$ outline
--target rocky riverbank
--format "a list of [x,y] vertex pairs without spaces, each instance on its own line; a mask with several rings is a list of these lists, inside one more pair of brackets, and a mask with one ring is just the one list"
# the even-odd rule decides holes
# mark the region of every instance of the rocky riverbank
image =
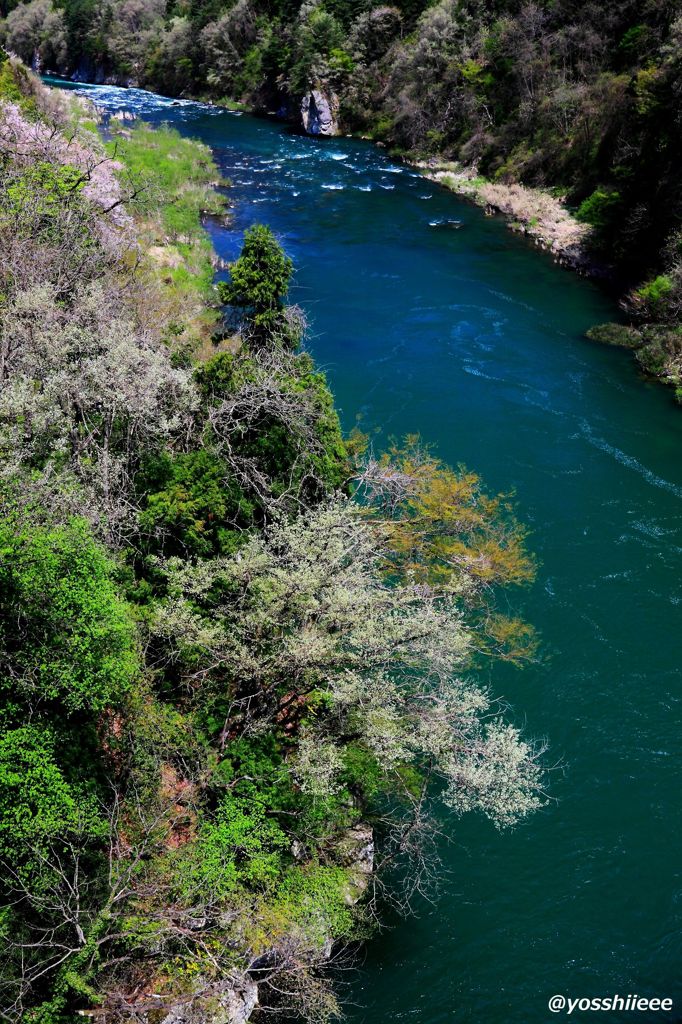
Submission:
[[606,278],[611,276],[612,269],[596,260],[589,252],[589,241],[592,230],[589,225],[579,222],[566,207],[562,199],[540,189],[527,187],[517,183],[509,184],[495,183],[477,175],[474,168],[432,158],[425,161],[414,161],[413,165],[427,178],[474,202],[492,215],[498,213],[505,217],[510,229],[525,235],[539,247],[553,255],[556,262],[587,276]]
[[[167,1012],[160,1006],[142,1014],[143,1024],[247,1024],[259,1004],[259,985],[279,968],[283,954],[280,950],[274,949],[258,956],[247,971],[228,976],[218,982],[209,983],[201,976],[196,977],[186,993],[186,998]],[[344,899],[348,906],[354,906],[367,891],[374,868],[374,836],[372,827],[367,822],[360,822],[344,831],[332,845],[333,860],[347,870],[348,881]],[[319,962],[324,963],[331,961],[335,944],[333,937],[329,934],[321,943],[317,955]],[[306,856],[302,848],[296,845],[293,851],[296,859],[305,862]],[[314,963],[314,955],[309,951],[310,962]]]

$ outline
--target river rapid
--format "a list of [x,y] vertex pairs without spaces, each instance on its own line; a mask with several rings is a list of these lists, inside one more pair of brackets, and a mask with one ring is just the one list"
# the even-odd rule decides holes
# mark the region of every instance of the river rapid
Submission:
[[480,471],[491,490],[515,490],[520,518],[531,527],[530,545],[541,563],[536,584],[513,602],[541,633],[543,659],[523,672],[498,665],[489,680],[531,736],[549,738],[551,804],[512,832],[498,833],[485,820],[442,818],[451,842],[443,843],[444,876],[437,902],[422,904],[419,918],[399,921],[369,944],[357,973],[350,978],[348,1015],[353,1024],[443,1024],[538,1024],[562,1018],[546,1006],[553,993],[576,997],[636,994],[675,998],[673,1013],[573,1012],[572,1020],[682,1020],[680,974],[680,661],[682,611],[682,414],[665,388],[640,380],[628,354],[589,343],[582,335],[589,326],[617,316],[612,302],[597,286],[572,275],[483,213],[359,140],[305,138],[280,124],[132,90],[86,86],[82,92],[109,111],[129,110],[154,123],[164,122],[211,145],[223,174],[232,180],[230,225],[210,227],[215,249],[225,260],[236,257],[245,227],[257,221],[271,226],[298,267],[291,298],[304,307],[312,324],[308,347],[328,375],[346,430],[357,424],[380,444],[389,436],[419,431],[444,460]]

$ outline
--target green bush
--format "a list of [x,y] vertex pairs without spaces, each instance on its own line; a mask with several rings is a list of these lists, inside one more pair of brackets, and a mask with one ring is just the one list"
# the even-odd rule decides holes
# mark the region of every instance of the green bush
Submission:
[[181,849],[174,872],[179,898],[190,903],[198,900],[227,901],[240,887],[260,891],[272,888],[281,874],[283,853],[289,848],[290,840],[275,821],[269,816],[263,803],[248,801],[226,794],[222,799],[214,815],[200,825],[195,842],[188,844]]
[[261,225],[254,225],[245,232],[243,247],[239,258],[230,265],[230,281],[219,283],[219,294],[224,303],[243,310],[250,341],[258,345],[272,344],[276,338],[287,334],[286,323],[283,318],[284,303],[293,271],[292,261],[286,255],[268,227]]
[[590,224],[597,229],[604,229],[612,224],[617,214],[621,201],[620,192],[599,187],[581,203],[575,215],[579,221]]
[[305,930],[309,940],[323,946],[330,937],[337,939],[350,937],[355,919],[346,899],[349,887],[348,873],[341,867],[312,864],[291,868],[279,887],[274,906],[291,924],[296,924]]
[[0,859],[20,871],[25,881],[39,888],[50,883],[53,874],[46,864],[52,850],[70,842],[79,847],[105,838],[108,833],[108,825],[93,794],[80,785],[68,781],[56,758],[56,739],[52,729],[35,725],[26,725],[6,732],[0,739]]
[[31,707],[55,701],[68,713],[86,710],[94,714],[122,701],[139,671],[135,626],[128,609],[118,595],[114,580],[115,566],[108,554],[93,538],[86,522],[75,520],[65,526],[45,527],[15,513],[0,522],[0,654],[5,675],[4,689],[17,695]]
[[140,528],[148,546],[167,555],[204,556],[231,552],[239,542],[242,530],[253,525],[256,509],[253,501],[248,500],[235,480],[231,478],[223,461],[206,448],[173,456],[166,452],[150,462],[141,482],[145,504],[140,516]]
[[650,316],[663,316],[670,299],[675,291],[674,282],[668,274],[661,274],[647,282],[634,292],[634,300],[637,306],[641,308]]

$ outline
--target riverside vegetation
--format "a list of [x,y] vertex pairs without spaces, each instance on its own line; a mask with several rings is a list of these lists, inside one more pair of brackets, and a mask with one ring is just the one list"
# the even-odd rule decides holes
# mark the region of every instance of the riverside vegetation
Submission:
[[[482,197],[561,253],[582,266],[597,261],[615,266],[628,326],[608,325],[590,332],[595,339],[631,347],[643,369],[682,390],[680,307],[682,299],[679,168],[682,158],[682,22],[678,4],[664,0],[573,4],[565,0],[437,0],[402,0],[392,5],[368,0],[196,0],[113,0],[103,5],[90,0],[0,0],[5,45],[29,62],[82,78],[136,83],[173,95],[194,95],[262,110],[277,110],[300,119],[301,101],[317,91],[341,130],[364,133],[421,162],[433,158],[446,167],[445,183]],[[571,225],[559,200],[576,216]],[[516,187],[541,189],[539,198]]]
[[303,350],[303,314],[285,302],[293,265],[268,229],[254,225],[216,296],[202,215],[223,213],[211,151],[166,129],[118,129],[103,143],[82,101],[46,90],[15,58],[0,56],[0,653],[3,671],[0,695],[0,1016],[9,1023],[70,1024],[84,1016],[109,1022],[241,1022],[270,1014],[324,1023],[340,1010],[330,971],[346,945],[371,933],[381,901],[392,899],[405,909],[435,873],[433,803],[439,799],[459,813],[478,810],[504,828],[543,804],[540,750],[524,741],[474,674],[477,663],[494,656],[521,662],[534,652],[532,631],[497,608],[498,588],[531,580],[534,566],[508,498],[488,496],[476,474],[443,466],[414,436],[381,455],[370,455],[360,437],[343,438],[326,380]]

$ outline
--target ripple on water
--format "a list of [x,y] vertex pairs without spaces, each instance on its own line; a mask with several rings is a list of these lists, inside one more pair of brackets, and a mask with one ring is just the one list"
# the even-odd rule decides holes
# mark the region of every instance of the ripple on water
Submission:
[[682,497],[682,487],[675,484],[659,476],[650,470],[634,457],[629,455],[600,437],[594,434],[589,423],[583,419],[580,431],[582,437],[594,447],[604,452],[623,465],[637,473],[651,485],[671,493],[678,497]]

